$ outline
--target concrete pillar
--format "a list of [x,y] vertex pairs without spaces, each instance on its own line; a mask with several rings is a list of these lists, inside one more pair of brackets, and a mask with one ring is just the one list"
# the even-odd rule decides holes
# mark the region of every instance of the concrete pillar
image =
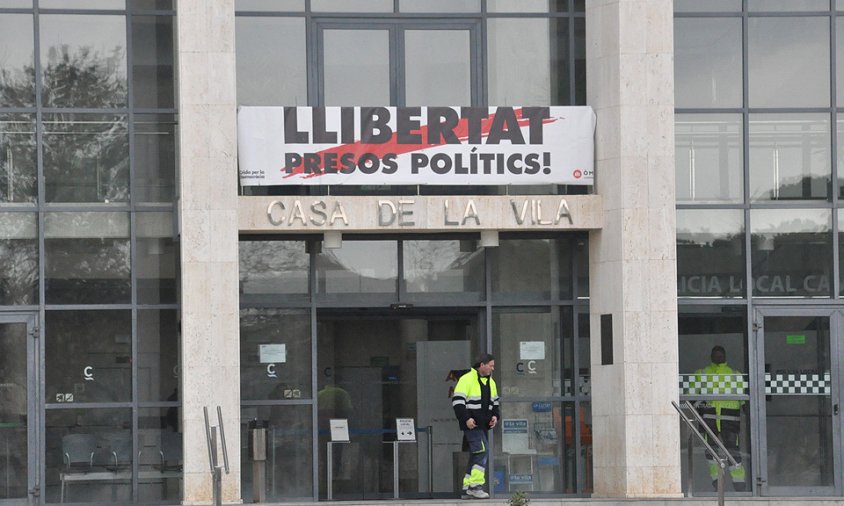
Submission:
[[211,504],[212,488],[202,408],[207,405],[216,425],[216,406],[221,406],[224,417],[231,473],[223,476],[223,502],[240,503],[240,409],[236,137],[235,49],[234,0],[179,0],[177,18],[178,91],[179,103],[179,212],[181,242],[182,414],[182,427],[184,434],[184,504]]
[[[676,283],[673,88],[673,0],[590,0],[586,2],[587,72],[587,101],[597,113],[596,152],[597,192],[603,196],[605,223],[603,230],[590,232],[590,300],[592,348],[592,399],[594,442],[594,497],[667,497],[680,495],[680,461],[679,420],[669,401],[678,399],[678,359]],[[601,315],[612,315],[612,365],[602,365]]]

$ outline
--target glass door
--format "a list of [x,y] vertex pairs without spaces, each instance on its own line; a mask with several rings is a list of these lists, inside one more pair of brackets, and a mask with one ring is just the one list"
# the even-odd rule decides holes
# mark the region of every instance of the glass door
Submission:
[[36,356],[34,315],[0,315],[0,504],[30,504],[38,501],[32,494],[37,484],[37,456],[35,415],[37,411],[35,372]]
[[762,495],[780,496],[837,495],[840,485],[838,469],[840,465],[839,446],[839,431],[837,375],[834,365],[837,349],[836,340],[830,337],[838,335],[839,324],[834,312],[799,310],[765,310],[757,312],[757,399],[761,460],[759,481]]

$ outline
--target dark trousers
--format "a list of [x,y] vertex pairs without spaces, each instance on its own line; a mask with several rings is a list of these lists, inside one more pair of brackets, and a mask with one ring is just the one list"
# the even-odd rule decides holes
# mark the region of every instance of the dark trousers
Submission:
[[487,431],[480,428],[476,428],[471,430],[464,430],[464,436],[470,455],[466,471],[463,482],[463,489],[485,485],[485,476],[489,453],[488,436]]

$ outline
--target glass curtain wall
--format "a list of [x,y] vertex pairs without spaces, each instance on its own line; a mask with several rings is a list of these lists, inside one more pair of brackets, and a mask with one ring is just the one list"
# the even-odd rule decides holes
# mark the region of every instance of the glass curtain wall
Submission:
[[[179,423],[179,324],[177,300],[178,247],[173,226],[176,171],[174,67],[174,4],[167,0],[25,0],[0,3],[0,158],[0,312],[36,314],[43,374],[31,385],[19,385],[38,401],[40,453],[27,458],[42,463],[40,495],[48,503],[179,503],[181,499],[181,437]],[[0,349],[0,356],[17,351]],[[8,498],[0,487],[0,501]]]
[[[496,355],[496,378],[502,399],[502,428],[494,432],[490,490],[506,497],[519,490],[537,495],[588,494],[592,487],[588,303],[583,268],[588,257],[585,234],[548,235],[502,235],[498,248],[482,248],[476,235],[459,235],[343,240],[341,248],[329,249],[316,239],[282,240],[278,237],[242,236],[240,243],[241,364],[242,425],[244,432],[251,422],[267,424],[271,437],[267,491],[267,500],[292,501],[326,496],[326,429],[318,424],[333,416],[350,419],[350,428],[359,445],[340,450],[335,462],[336,498],[359,500],[392,497],[392,458],[386,444],[397,412],[416,412],[419,447],[402,450],[401,492],[416,497],[454,497],[459,491],[463,472],[458,432],[450,406],[427,400],[429,389],[438,400],[444,387],[453,386],[437,368],[433,386],[422,369],[443,366],[423,357],[452,349],[467,355],[451,368],[469,368],[468,357],[485,350]],[[433,448],[435,484],[432,492],[428,478],[427,438],[446,446]],[[253,477],[244,453],[243,480],[244,502],[251,500]],[[358,419],[347,414],[370,403],[377,412]],[[372,385],[371,398],[361,399],[358,383]],[[361,454],[357,466],[348,466],[345,453]],[[451,364],[455,359],[449,351],[439,361]],[[350,401],[340,403],[341,387]]]
[[[749,398],[750,391],[766,391],[749,372],[757,361],[753,310],[767,306],[840,306],[841,302],[841,185],[841,122],[839,118],[842,93],[841,57],[844,2],[823,0],[800,1],[736,0],[699,1],[675,0],[675,34],[676,168],[680,378],[681,397],[702,405],[738,408],[736,453],[743,458],[744,473],[735,473],[728,480],[727,493],[760,493],[751,461],[761,436],[753,430],[763,422],[751,419],[753,404],[764,400]],[[716,345],[724,348],[729,375],[734,381],[732,390],[701,388],[701,376],[713,359]],[[694,472],[695,493],[714,493],[703,454],[696,455]],[[684,489],[690,470],[684,466]]]

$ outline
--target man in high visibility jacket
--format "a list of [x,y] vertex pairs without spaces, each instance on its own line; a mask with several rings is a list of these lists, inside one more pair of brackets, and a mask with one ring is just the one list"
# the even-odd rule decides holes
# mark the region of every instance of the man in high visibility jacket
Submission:
[[[736,491],[744,491],[746,487],[746,472],[742,462],[740,448],[740,432],[741,410],[744,401],[736,400],[712,400],[696,403],[697,409],[708,426],[720,439],[738,464],[737,466],[730,466],[729,471]],[[711,362],[707,367],[697,370],[693,386],[699,395],[742,395],[746,389],[742,373],[727,366],[725,348],[716,344],[711,351]],[[713,486],[717,487],[718,465],[708,451],[706,454],[710,475],[713,481]]]
[[481,354],[470,371],[462,375],[454,388],[452,404],[466,443],[470,452],[470,456],[463,482],[463,498],[488,499],[489,495],[484,489],[486,468],[489,456],[488,431],[496,426],[500,417],[499,400],[496,384],[491,375],[495,366],[494,356],[487,354]]

